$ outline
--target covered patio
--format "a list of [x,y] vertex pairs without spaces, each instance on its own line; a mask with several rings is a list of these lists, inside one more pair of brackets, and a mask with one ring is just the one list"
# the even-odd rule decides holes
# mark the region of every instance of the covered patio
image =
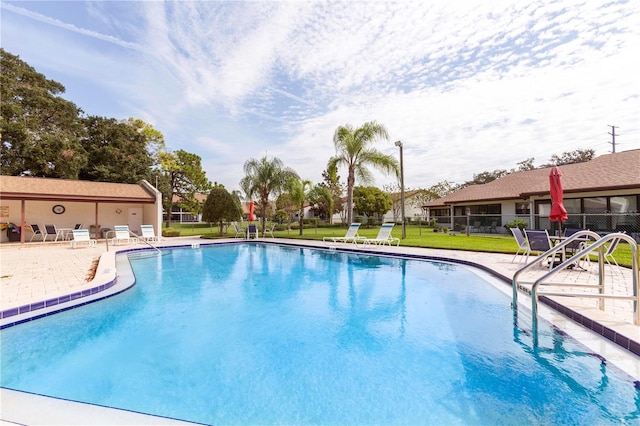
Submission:
[[[0,176],[0,221],[2,228],[0,243],[17,242],[23,243],[38,240],[39,236],[34,237],[31,225],[37,225],[41,230],[46,225],[53,225],[58,230],[72,229],[78,225],[90,231],[92,238],[104,238],[106,231],[112,229],[116,225],[128,225],[132,231],[138,233],[142,224],[153,225],[157,233],[161,233],[162,215],[162,197],[160,192],[146,181],[136,184],[128,184],[28,177]],[[65,234],[59,232],[51,238],[64,239]]]

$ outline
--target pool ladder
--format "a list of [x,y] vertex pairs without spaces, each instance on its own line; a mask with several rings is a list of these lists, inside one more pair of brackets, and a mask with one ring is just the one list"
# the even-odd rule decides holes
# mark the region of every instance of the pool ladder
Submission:
[[[598,308],[604,310],[604,299],[630,300],[634,301],[634,314],[633,321],[634,325],[640,326],[640,290],[639,286],[640,276],[638,270],[638,244],[631,236],[625,233],[612,233],[602,236],[592,231],[581,230],[544,253],[517,271],[514,275],[512,281],[512,301],[511,305],[514,311],[514,319],[517,319],[518,301],[518,289],[531,294],[531,317],[533,337],[536,341],[538,326],[537,322],[538,300],[539,295],[570,297],[599,298]],[[631,246],[632,254],[632,285],[633,295],[609,294],[604,293],[605,277],[605,244],[617,239],[624,240]],[[550,283],[549,279],[571,265],[576,265],[583,257],[588,256],[597,251],[598,261],[598,284]],[[536,266],[541,265],[548,257],[554,258],[556,253],[563,252],[566,246],[578,240],[584,241],[587,237],[596,241],[576,253],[570,258],[565,260],[541,276],[527,288],[519,281],[522,274]],[[568,293],[544,291],[538,288],[545,285],[562,286],[578,288],[599,288],[599,293],[581,292]]]

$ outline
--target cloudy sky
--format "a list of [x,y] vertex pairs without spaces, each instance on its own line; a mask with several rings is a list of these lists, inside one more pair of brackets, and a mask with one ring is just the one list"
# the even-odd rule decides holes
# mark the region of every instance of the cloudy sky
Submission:
[[[640,149],[640,11],[635,0],[620,1],[574,0],[508,1],[433,0],[417,1],[262,1],[97,1],[1,1],[1,46],[67,88],[64,97],[82,108],[87,115],[143,119],[164,133],[169,149],[183,149],[201,156],[208,178],[236,190],[243,175],[243,163],[250,158],[277,157],[303,177],[319,183],[329,157],[334,154],[333,134],[337,126],[375,120],[387,127],[390,141],[378,141],[375,147],[388,154],[399,155],[393,141],[404,142],[405,183],[408,188],[428,187],[444,180],[457,183],[472,179],[477,172],[517,168],[517,163],[533,156],[536,166],[548,162],[552,155],[579,149],[595,149],[597,156],[611,152],[611,126],[616,126],[616,151]],[[392,183],[393,178],[376,174],[376,186]]]

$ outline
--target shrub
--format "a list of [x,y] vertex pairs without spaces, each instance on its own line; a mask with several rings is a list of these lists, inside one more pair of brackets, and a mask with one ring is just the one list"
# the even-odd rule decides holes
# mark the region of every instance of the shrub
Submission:
[[162,230],[162,236],[165,237],[179,237],[180,235],[180,231],[176,229],[170,228],[166,228]]
[[525,220],[521,219],[515,219],[504,225],[504,226],[510,234],[510,229],[516,227],[523,231],[527,228],[528,224]]

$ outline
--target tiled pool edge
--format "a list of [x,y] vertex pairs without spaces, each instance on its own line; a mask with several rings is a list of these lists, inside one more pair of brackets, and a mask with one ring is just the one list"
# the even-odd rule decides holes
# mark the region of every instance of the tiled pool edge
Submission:
[[0,312],[0,329],[2,329],[70,309],[100,300],[118,293],[133,285],[133,282],[125,288],[118,291],[112,291],[118,282],[115,257],[117,252],[106,252],[101,255],[93,282],[95,281],[95,285],[69,294],[35,302],[18,307],[10,308]]
[[[142,247],[140,248],[124,248],[111,252],[106,252],[101,255],[94,279],[98,283],[89,288],[68,294],[0,311],[0,330],[6,328],[95,302],[111,297],[125,291],[135,284],[135,278],[132,273],[130,279],[124,280],[117,276],[116,259],[117,255],[134,252],[152,252],[156,249],[152,247]],[[194,244],[180,244],[176,245],[158,246],[158,248],[170,249],[177,248],[192,248]],[[222,242],[211,241],[206,243],[197,243],[197,246],[206,245],[222,244]],[[241,243],[245,241],[225,241],[224,244]]]

